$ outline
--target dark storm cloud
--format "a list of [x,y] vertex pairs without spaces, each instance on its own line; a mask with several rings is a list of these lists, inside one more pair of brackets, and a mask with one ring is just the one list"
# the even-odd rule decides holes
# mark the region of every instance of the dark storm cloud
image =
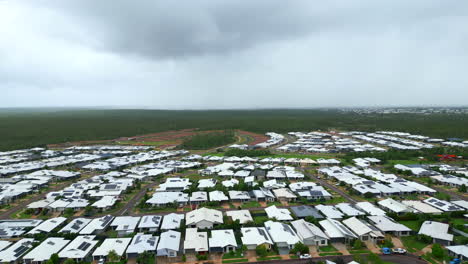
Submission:
[[0,88],[2,93],[0,106],[94,105],[139,106],[159,108],[214,108],[414,105],[445,105],[466,104],[468,80],[465,73],[468,63],[468,1],[405,0],[303,1],[266,0],[252,1],[222,1],[94,0],[66,1],[37,0],[33,1],[0,1]]

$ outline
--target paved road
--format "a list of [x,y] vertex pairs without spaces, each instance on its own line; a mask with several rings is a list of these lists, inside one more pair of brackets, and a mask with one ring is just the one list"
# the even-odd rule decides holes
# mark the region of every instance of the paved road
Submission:
[[323,186],[328,188],[334,191],[343,197],[349,202],[353,204],[357,203],[359,201],[355,199],[345,192],[338,188],[334,185],[328,183],[327,181],[317,178],[317,176],[309,173],[305,171],[305,170],[301,168],[300,170],[307,176],[308,176],[314,180],[319,183]]
[[[314,262],[328,260],[332,261],[337,258],[342,258],[345,262],[349,262],[353,260],[353,255],[347,256],[332,256],[322,257],[307,259],[299,259],[281,260],[277,260],[258,262],[251,262],[249,263],[262,264],[306,264],[312,261],[316,261]],[[420,259],[416,256],[409,254],[405,255],[380,255],[381,259],[386,262],[389,262],[399,264],[428,264],[425,260]]]

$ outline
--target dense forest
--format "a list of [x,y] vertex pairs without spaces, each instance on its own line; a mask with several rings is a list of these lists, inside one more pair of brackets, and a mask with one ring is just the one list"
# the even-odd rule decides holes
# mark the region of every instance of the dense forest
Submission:
[[443,138],[454,137],[468,138],[468,119],[466,115],[456,114],[434,114],[430,115],[414,114],[366,114],[346,113],[335,110],[257,110],[177,111],[155,110],[100,110],[58,109],[8,109],[0,111],[0,150],[7,150],[40,146],[52,143],[60,143],[72,141],[112,139],[124,136],[132,136],[164,131],[191,128],[198,128],[202,130],[219,130],[240,129],[248,131],[262,133],[270,131],[280,132],[322,130],[359,130],[363,131],[390,130],[404,131],[414,133]]
[[233,131],[226,131],[224,132],[209,133],[203,134],[198,134],[191,137],[183,141],[183,143],[179,146],[181,149],[200,150],[205,150],[230,144],[236,142],[236,138]]

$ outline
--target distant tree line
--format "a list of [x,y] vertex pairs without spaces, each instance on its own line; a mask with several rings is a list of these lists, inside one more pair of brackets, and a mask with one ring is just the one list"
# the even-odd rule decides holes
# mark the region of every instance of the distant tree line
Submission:
[[183,142],[179,147],[183,149],[198,150],[204,150],[222,146],[236,142],[236,138],[233,131],[224,131],[226,132],[221,132],[201,134],[197,134],[183,141]]
[[466,115],[460,114],[433,114],[429,115],[411,114],[366,114],[346,113],[335,110],[248,110],[216,111],[177,111],[155,110],[93,110],[45,109],[17,110],[0,110],[0,151],[39,146],[50,144],[74,141],[112,139],[172,130],[195,128],[202,130],[226,130],[239,129],[259,133],[274,131],[280,133],[284,133],[292,131],[333,130],[358,130],[371,132],[381,130],[401,131],[441,138],[457,137],[468,139],[468,119]]

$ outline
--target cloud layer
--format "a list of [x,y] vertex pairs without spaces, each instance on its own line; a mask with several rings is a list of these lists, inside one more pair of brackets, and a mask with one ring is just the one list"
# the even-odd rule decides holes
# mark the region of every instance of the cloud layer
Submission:
[[38,0],[34,1],[0,1],[0,90],[0,105],[4,107],[33,106],[107,106],[181,109],[196,108],[254,108],[348,106],[439,105],[465,105],[468,97],[468,78],[465,72],[468,67],[468,2],[447,0],[393,1],[282,1],[270,0],[248,1],[189,1],[185,2],[144,0],[66,1]]

